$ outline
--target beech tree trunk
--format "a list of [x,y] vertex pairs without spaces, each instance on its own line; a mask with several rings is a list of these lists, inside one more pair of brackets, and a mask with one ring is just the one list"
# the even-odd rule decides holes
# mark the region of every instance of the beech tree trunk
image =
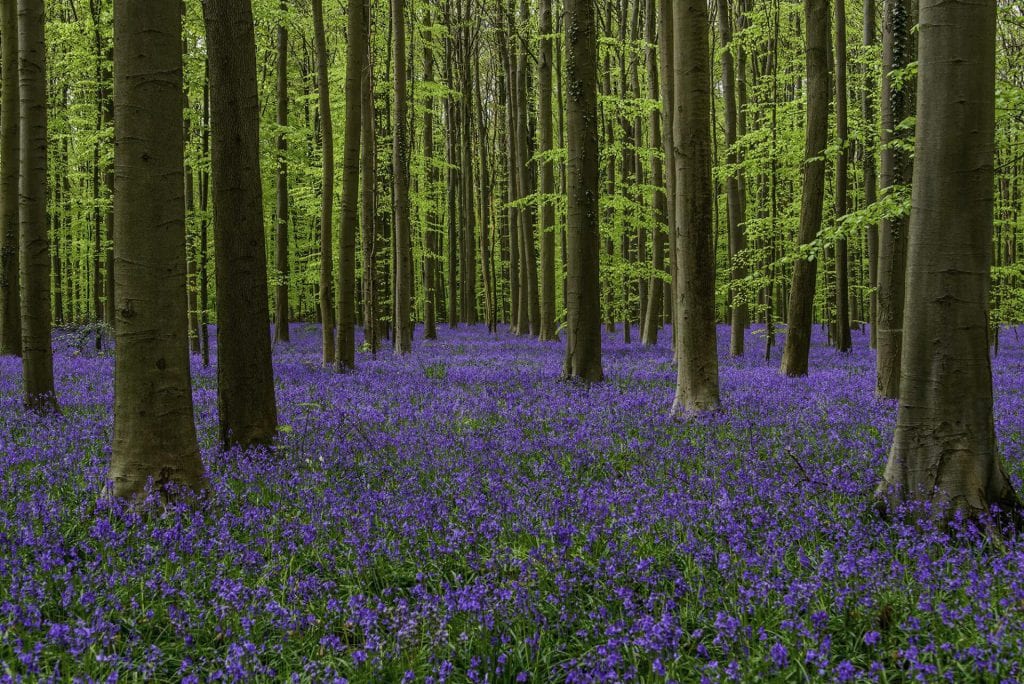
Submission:
[[[642,344],[646,346],[656,346],[662,325],[665,288],[659,275],[665,270],[664,255],[667,243],[668,217],[668,199],[666,193],[667,186],[663,160],[656,155],[652,155],[652,184],[654,188],[652,200],[656,224],[652,231],[652,260],[655,273],[651,278],[648,288],[648,300],[642,334]],[[655,0],[648,0],[645,21],[645,39],[648,44],[646,59],[648,72],[648,98],[657,103],[661,96],[657,49],[658,40],[657,29],[657,6]],[[650,146],[656,150],[663,148],[662,127],[662,113],[652,107],[650,115]]]
[[275,231],[275,268],[276,272],[275,313],[275,342],[290,342],[289,307],[289,237],[288,233],[289,213],[289,198],[287,154],[288,144],[285,130],[289,121],[288,67],[288,38],[287,17],[288,5],[287,0],[281,0],[282,19],[277,29],[276,63],[277,73],[277,124],[280,128],[277,135],[277,161]]
[[896,433],[879,493],[884,511],[892,513],[903,501],[924,501],[933,505],[928,514],[947,520],[957,511],[969,517],[985,516],[994,505],[1020,521],[1020,505],[998,455],[994,431],[992,381],[989,354],[989,295],[993,232],[996,2],[950,3],[939,0],[923,0],[921,7],[916,159],[909,237],[902,373]]
[[407,77],[405,0],[392,0],[394,87],[393,155],[394,209],[394,230],[395,296],[394,348],[396,353],[403,354],[412,352],[412,313],[411,308],[412,292],[410,279],[412,258],[410,206],[408,106]]
[[566,125],[567,161],[567,322],[565,370],[566,378],[594,382],[603,380],[601,358],[600,243],[598,194],[599,190],[599,149],[597,107],[597,38],[593,3],[589,0],[565,0],[565,23],[567,87]]
[[376,278],[377,265],[376,202],[376,153],[375,116],[373,105],[373,71],[367,42],[366,68],[363,73],[361,84],[361,97],[363,101],[361,110],[362,120],[361,169],[362,201],[361,212],[363,313],[364,325],[364,341],[369,347],[372,354],[377,354],[380,333],[378,293]]
[[188,341],[185,265],[184,137],[180,111],[182,101],[181,0],[119,0],[114,6],[115,145],[114,150],[114,271],[116,296],[114,434],[109,478],[115,497],[143,496],[148,483],[164,492],[170,483],[201,491],[207,485],[198,447],[193,412]]
[[[848,110],[846,41],[846,9],[845,0],[835,0],[836,27],[835,32],[835,51],[837,142],[839,146],[836,175],[836,212],[837,220],[847,214],[849,210],[848,189],[849,183],[849,157]],[[836,264],[836,336],[835,343],[838,350],[844,352],[850,351],[852,344],[849,291],[848,246],[846,238],[839,238],[836,242],[835,254]]]
[[0,46],[2,65],[0,69],[3,75],[0,97],[0,355],[20,355],[22,350],[20,308],[21,304],[19,252],[19,213],[18,196],[20,153],[20,112],[18,68],[18,9],[15,2],[6,0],[0,4]]
[[[869,225],[867,229],[868,273],[871,292],[869,300],[870,346],[874,349],[877,345],[877,287],[879,230],[877,225]],[[863,146],[863,165],[864,203],[869,206],[877,201],[876,136],[873,129]],[[876,0],[865,0],[863,12],[863,43],[866,48],[874,47],[876,39]],[[873,94],[878,85],[876,80],[872,78],[870,70],[866,69],[862,99],[863,121],[875,121],[875,104]]]
[[[21,308],[22,351],[25,405],[30,409],[39,411],[57,410],[54,381],[51,335],[50,260],[47,214],[47,88],[44,1],[40,0],[18,0],[18,28],[20,107],[20,168],[19,201]],[[180,107],[180,95],[175,107]]]
[[[910,0],[885,0],[883,31],[883,50],[881,115],[882,119],[881,182],[883,194],[909,182],[912,174],[911,161],[898,145],[907,140],[908,132],[897,128],[913,111],[913,92],[908,84],[899,85],[893,80],[892,71],[904,69],[915,58],[911,31],[914,24]],[[900,374],[907,252],[907,217],[885,219],[879,229],[877,287],[877,374],[876,391],[880,397],[899,398]]]
[[[543,197],[541,212],[540,284],[541,288],[539,338],[543,341],[552,341],[558,338],[555,325],[555,208],[552,202],[554,191],[554,174],[553,163],[549,158],[540,164],[540,192]],[[553,147],[552,113],[552,40],[550,36],[553,32],[551,0],[540,0],[540,57],[538,65],[538,126],[541,154],[550,153]]]
[[339,231],[337,341],[336,370],[341,371],[355,368],[356,283],[355,278],[356,250],[356,236],[359,226],[359,187],[362,105],[362,80],[368,46],[368,10],[364,0],[348,0],[348,40],[346,56],[346,113],[342,176],[341,221]]
[[[798,244],[804,250],[815,240],[821,229],[825,178],[825,152],[827,137],[829,94],[828,59],[830,37],[828,0],[805,0],[806,49],[807,61],[807,127],[806,131],[802,195]],[[787,332],[782,361],[782,372],[791,377],[807,375],[817,268],[817,259],[806,258],[812,255],[803,254],[794,262],[787,318]]]
[[319,300],[322,329],[322,362],[325,367],[335,363],[334,310],[332,293],[333,281],[333,240],[332,236],[334,185],[334,155],[333,122],[330,99],[325,31],[323,17],[322,0],[311,0],[314,30],[314,49],[316,57],[316,77],[318,89],[318,101],[322,147],[322,186],[321,190]]
[[[427,173],[427,193],[429,205],[426,224],[423,230],[424,255],[423,260],[424,292],[424,338],[428,340],[437,340],[436,319],[437,238],[438,221],[437,202],[434,197],[439,180],[439,171],[437,162],[434,158],[434,120],[435,98],[431,94],[427,99],[426,110],[424,114],[424,128],[423,135],[424,155]],[[432,85],[434,81],[434,54],[431,42],[433,34],[432,12],[428,9],[424,24],[425,42],[423,57],[424,71],[424,81]]]
[[221,441],[225,447],[271,443],[276,435],[277,420],[272,363],[261,171],[259,151],[259,106],[257,89],[254,27],[250,0],[203,0],[209,63],[212,155],[211,162],[216,279],[217,287],[218,395]]
[[[746,216],[746,201],[740,176],[741,172],[737,167],[740,160],[736,149],[738,117],[737,104],[733,36],[728,0],[717,0],[719,33],[722,45],[722,75],[725,112],[725,142],[728,147],[727,163],[735,169],[729,176],[726,183],[727,196],[729,248],[731,263],[731,278],[735,281],[745,279],[747,272],[740,259],[740,255],[747,247],[745,230]],[[745,352],[745,332],[748,322],[748,308],[743,293],[734,287],[731,293],[731,316],[730,355],[740,357]]]
[[693,414],[715,409],[720,405],[715,305],[715,270],[711,133],[711,75],[708,42],[708,0],[680,0],[674,7],[676,113],[674,123],[675,157],[677,187],[676,218],[678,278],[677,305],[679,312],[677,389],[673,409],[674,414]]

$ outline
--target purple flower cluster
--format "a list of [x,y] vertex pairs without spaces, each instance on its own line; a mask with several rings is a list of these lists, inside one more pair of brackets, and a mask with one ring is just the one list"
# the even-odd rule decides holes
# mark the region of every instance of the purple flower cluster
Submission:
[[[215,372],[194,366],[196,421],[215,496],[197,508],[133,509],[101,497],[112,429],[112,361],[60,345],[55,363],[64,417],[39,419],[20,409],[17,359],[0,359],[0,680],[365,681],[479,682],[598,681],[1019,681],[1024,672],[1024,542],[1011,538],[1001,545],[883,523],[871,508],[892,433],[896,405],[873,397],[873,359],[861,336],[852,355],[840,355],[816,338],[810,378],[787,380],[757,354],[722,361],[723,411],[687,422],[669,418],[675,375],[666,343],[651,349],[605,340],[606,383],[591,387],[560,382],[562,346],[472,330],[444,331],[441,342],[418,341],[410,357],[360,355],[358,372],[340,375],[319,368],[319,334],[312,326],[275,351],[282,438],[274,451],[217,452]],[[998,439],[1014,481],[1020,490],[1024,400],[1020,374],[1024,352],[1007,343],[995,364]]]

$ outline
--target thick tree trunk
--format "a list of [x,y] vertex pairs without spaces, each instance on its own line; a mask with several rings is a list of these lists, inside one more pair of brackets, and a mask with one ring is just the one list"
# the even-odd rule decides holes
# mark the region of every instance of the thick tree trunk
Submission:
[[[882,123],[881,182],[883,194],[909,182],[912,174],[911,160],[900,148],[900,144],[908,139],[908,132],[896,129],[912,113],[914,100],[911,85],[895,83],[891,72],[903,69],[915,58],[911,30],[914,25],[910,0],[885,0],[885,13],[883,25],[883,53],[881,109]],[[880,397],[899,398],[900,374],[907,252],[907,217],[884,220],[879,230],[877,286],[877,374],[876,391]]]
[[368,46],[368,9],[364,0],[350,0],[348,6],[348,40],[346,56],[346,112],[342,176],[341,221],[339,226],[337,340],[336,369],[342,371],[355,368],[356,282],[355,278],[356,252],[356,237],[359,227],[359,187],[362,105],[362,80]]
[[332,293],[333,281],[333,240],[332,236],[334,189],[334,155],[333,118],[331,109],[325,34],[323,15],[322,0],[311,0],[314,30],[314,47],[316,58],[316,76],[318,91],[318,106],[322,146],[322,178],[320,224],[320,245],[319,296],[322,331],[322,363],[327,367],[335,362],[334,309]]
[[276,280],[274,329],[276,342],[290,342],[289,307],[289,238],[288,234],[289,212],[289,196],[287,156],[288,146],[286,131],[289,120],[288,66],[288,31],[287,24],[288,0],[281,0],[282,19],[277,29],[276,55],[277,59],[277,123],[279,127],[276,146],[277,152],[276,200],[275,223],[275,260]]
[[[800,249],[807,249],[820,232],[822,219],[825,176],[825,151],[827,140],[829,92],[828,59],[830,37],[828,0],[805,0],[805,24],[807,28],[806,50],[807,60],[807,125],[804,156],[803,185],[798,243]],[[782,362],[782,372],[791,377],[807,375],[817,269],[817,259],[806,258],[812,255],[801,254],[794,264],[788,308],[787,332]]]
[[970,4],[923,0],[921,6],[916,161],[909,240],[902,375],[896,432],[879,495],[887,513],[908,500],[932,503],[928,514],[947,521],[956,512],[970,517],[985,516],[994,505],[1020,521],[1020,505],[998,455],[993,422],[992,380],[988,346],[990,268],[992,257],[996,5],[994,1]]
[[45,15],[43,0],[18,0],[20,105],[21,143],[19,197],[20,257],[22,351],[25,405],[32,410],[56,410],[51,333],[50,262],[47,215],[47,121]]
[[565,0],[566,27],[565,31],[568,102],[566,110],[568,190],[567,207],[567,322],[565,372],[567,378],[590,382],[603,380],[601,360],[600,246],[598,195],[599,189],[599,150],[597,108],[597,39],[593,4],[588,0]]
[[203,0],[209,63],[212,155],[211,160],[216,277],[217,286],[218,396],[221,440],[225,447],[235,445],[270,444],[277,433],[277,416],[272,365],[262,187],[259,150],[259,106],[257,89],[254,27],[250,0]]
[[180,111],[182,99],[181,0],[128,0],[114,5],[115,136],[114,249],[116,298],[114,435],[109,479],[116,497],[142,496],[148,484],[163,490],[170,483],[198,490],[207,486],[197,443],[193,412],[187,326],[185,264],[184,142]]
[[412,257],[409,182],[409,144],[408,115],[405,0],[392,0],[394,85],[393,162],[394,202],[394,260],[396,271],[394,296],[395,300],[394,345],[396,353],[403,354],[412,352],[412,315],[411,306],[412,294],[410,278]]
[[[553,162],[548,159],[541,163],[540,176],[540,192],[543,198],[541,213],[541,243],[540,247],[541,271],[540,323],[539,338],[544,342],[558,339],[555,324],[555,208],[552,201],[554,190],[554,175]],[[538,126],[541,154],[549,154],[553,147],[552,113],[552,15],[551,0],[540,0],[540,57],[538,65]]]
[[20,154],[20,112],[18,68],[18,10],[16,2],[5,0],[0,6],[0,49],[2,53],[2,92],[0,96],[0,355],[20,355],[22,350],[20,309],[21,303],[19,252],[19,217],[18,194]]
[[690,414],[712,410],[720,406],[715,306],[715,271],[711,135],[711,80],[708,41],[708,11],[706,0],[682,0],[674,6],[675,62],[675,92],[677,96],[674,133],[677,188],[676,230],[680,284],[677,289],[680,329],[678,333],[678,378],[673,414]]

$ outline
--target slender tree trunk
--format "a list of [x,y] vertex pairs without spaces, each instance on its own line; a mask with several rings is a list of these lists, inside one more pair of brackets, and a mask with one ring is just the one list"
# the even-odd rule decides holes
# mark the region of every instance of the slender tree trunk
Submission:
[[[540,176],[540,192],[543,198],[541,213],[541,272],[540,323],[539,336],[542,341],[549,341],[558,339],[555,324],[555,208],[552,202],[554,191],[554,175],[553,162],[548,159],[541,163]],[[552,112],[552,41],[551,36],[553,32],[551,0],[540,0],[540,57],[538,65],[538,125],[541,154],[550,154],[553,147]]]
[[[829,91],[828,60],[830,34],[828,0],[805,0],[805,9],[807,69],[807,126],[806,130],[802,196],[798,244],[800,249],[808,249],[820,232],[822,219],[825,175],[825,162],[824,157],[827,139]],[[801,254],[794,264],[788,308],[788,326],[782,362],[782,372],[791,377],[807,375],[818,259],[812,259],[806,254]]]
[[336,358],[336,370],[341,371],[355,368],[356,283],[355,278],[356,250],[356,236],[359,226],[359,186],[362,104],[362,80],[368,47],[368,9],[365,0],[350,0],[348,7],[348,36],[346,70],[346,114],[342,176],[341,220],[339,234],[338,277],[337,300],[338,348]]
[[[198,273],[200,281],[199,301],[200,311],[200,323],[202,358],[204,367],[210,366],[209,320],[210,316],[209,295],[209,270],[208,266],[209,246],[210,171],[202,170],[199,176],[200,215],[199,256]],[[208,67],[204,75],[201,144],[203,160],[210,160],[210,101]]]
[[[892,75],[894,70],[902,70],[915,58],[911,31],[914,24],[910,0],[885,0],[883,31],[883,52],[881,108],[882,122],[881,181],[884,195],[909,182],[912,174],[911,160],[899,147],[908,139],[908,132],[897,128],[913,111],[913,94],[909,85],[896,82]],[[884,219],[879,230],[877,288],[877,375],[876,390],[879,396],[898,399],[900,382],[907,252],[907,217]]]
[[715,325],[715,275],[711,131],[711,74],[708,44],[708,11],[706,0],[681,0],[674,7],[676,109],[674,138],[677,187],[676,229],[680,285],[677,289],[680,329],[678,333],[678,377],[673,413],[691,414],[716,409],[719,403],[717,340]]
[[207,486],[197,443],[192,400],[187,326],[185,265],[184,140],[180,112],[182,99],[181,0],[121,0],[114,5],[115,42],[115,193],[114,230],[116,310],[114,433],[109,479],[113,484],[112,493],[119,497],[143,496],[149,483],[167,496],[174,495],[164,487],[174,483],[197,491]]
[[[438,164],[434,158],[434,120],[435,98],[431,94],[427,99],[423,122],[424,130],[423,135],[424,157],[427,170],[427,195],[429,205],[424,233],[424,338],[430,340],[437,339],[435,303],[436,299],[437,254],[437,203],[434,197],[439,180]],[[424,25],[425,41],[423,57],[424,71],[424,81],[429,84],[434,84],[434,54],[432,46],[433,32],[432,11],[428,9]]]
[[361,110],[362,120],[361,126],[362,140],[361,148],[362,160],[361,178],[362,188],[361,225],[362,249],[362,275],[364,319],[364,341],[369,347],[372,354],[376,355],[379,342],[379,308],[377,284],[375,275],[377,270],[376,199],[376,148],[375,125],[373,102],[373,67],[370,61],[369,40],[367,40],[367,59],[361,82],[361,95],[363,103]]
[[410,280],[412,255],[409,186],[409,144],[408,115],[405,0],[392,0],[394,87],[393,163],[394,201],[394,260],[396,271],[394,296],[395,300],[394,345],[396,353],[403,354],[412,352],[412,316],[411,307],[412,293]]
[[19,252],[19,214],[18,195],[20,152],[20,101],[18,71],[19,44],[18,39],[18,8],[16,2],[5,0],[0,5],[0,49],[2,53],[0,71],[3,75],[0,97],[0,355],[21,355],[22,350],[20,309],[21,303]]
[[[490,144],[487,138],[487,130],[484,117],[484,108],[482,104],[476,108],[477,135],[480,141],[479,148],[480,174],[480,213],[481,217],[480,248],[481,267],[485,293],[485,313],[488,332],[497,332],[497,317],[496,312],[497,304],[496,287],[493,270],[491,228],[492,217],[491,202],[493,191],[489,150]],[[483,103],[479,64],[474,71],[477,104]]]
[[[870,346],[874,349],[877,345],[877,299],[879,228],[873,224],[867,227],[868,275],[871,290],[869,304],[870,334]],[[863,146],[863,165],[864,199],[865,205],[870,206],[877,201],[876,143],[877,134],[873,123]],[[866,49],[872,49],[876,41],[876,0],[865,0],[863,12],[863,43]],[[865,68],[865,75],[862,99],[862,114],[865,122],[875,122],[875,106],[873,94],[878,85],[869,68]]]
[[902,375],[896,433],[879,493],[887,513],[909,499],[933,504],[927,514],[948,521],[956,512],[971,517],[986,516],[994,505],[1020,522],[1020,504],[999,457],[994,433],[992,381],[988,342],[990,269],[992,255],[996,2],[948,3],[937,0],[923,0],[921,7],[919,73],[913,207],[910,221]]
[[566,23],[565,31],[568,98],[566,111],[568,172],[567,227],[567,335],[565,373],[567,378],[592,382],[604,379],[601,361],[600,240],[598,199],[599,185],[599,148],[597,110],[597,36],[593,4],[588,0],[564,0]]
[[288,0],[281,0],[282,19],[277,29],[276,63],[277,73],[277,124],[279,128],[277,136],[277,154],[275,252],[276,287],[275,298],[275,342],[290,342],[289,307],[289,238],[288,234],[289,212],[289,192],[287,156],[288,146],[286,131],[289,121],[288,62],[288,31],[287,24]]
[[[717,0],[718,25],[722,49],[721,55],[723,90],[725,109],[725,142],[728,147],[727,162],[733,170],[726,182],[728,217],[729,250],[732,263],[731,276],[733,282],[743,280],[747,274],[741,257],[747,246],[745,231],[746,215],[746,202],[738,166],[740,159],[736,148],[738,115],[736,97],[736,83],[733,36],[728,0]],[[731,292],[731,319],[730,352],[732,356],[743,356],[745,349],[745,330],[748,323],[748,310],[744,291],[734,285]]]
[[[846,10],[845,0],[835,0],[836,29],[835,27],[835,52],[837,141],[839,145],[836,176],[836,213],[837,219],[846,215],[849,210],[848,189],[849,183],[849,152],[847,70]],[[848,243],[846,238],[839,238],[836,242],[836,346],[839,351],[846,352],[852,348],[849,287],[848,256]]]
[[336,348],[334,333],[335,322],[332,292],[333,280],[333,240],[332,236],[334,187],[334,156],[333,119],[331,109],[325,34],[323,15],[322,0],[311,0],[314,29],[314,47],[316,58],[316,77],[318,89],[318,100],[322,146],[322,179],[320,225],[320,270],[319,295],[322,330],[322,363],[326,366],[334,364]]
[[18,0],[20,109],[20,174],[19,197],[21,309],[22,349],[25,405],[30,409],[39,411],[57,410],[54,381],[51,335],[50,262],[47,215],[47,121],[45,15],[43,0]]
[[677,346],[679,329],[678,308],[675,303],[678,299],[677,287],[680,282],[678,266],[677,233],[675,228],[677,219],[677,191],[674,136],[675,100],[675,44],[672,0],[659,0],[659,52],[663,130],[663,145],[666,162],[665,166],[666,174],[668,234],[668,249],[670,257],[670,278],[669,285],[665,293],[665,299],[669,304],[669,317],[672,323],[673,347]]
[[254,27],[250,0],[203,0],[210,74],[213,211],[217,289],[218,395],[221,440],[225,447],[271,443],[276,435],[277,419],[272,365],[262,187],[259,148],[259,106],[257,89]]
[[[668,218],[668,203],[663,159],[652,154],[652,184],[654,188],[652,200],[656,224],[652,231],[652,258],[655,275],[651,277],[648,289],[648,301],[646,309],[646,318],[643,326],[642,343],[646,346],[656,346],[662,323],[664,289],[660,276],[665,269],[664,256],[667,242]],[[648,44],[646,59],[648,72],[648,98],[655,102],[660,101],[661,93],[657,49],[658,40],[657,29],[657,0],[648,0],[645,21],[645,39]],[[652,108],[650,116],[651,147],[656,150],[663,148],[662,127],[662,113],[656,108]]]

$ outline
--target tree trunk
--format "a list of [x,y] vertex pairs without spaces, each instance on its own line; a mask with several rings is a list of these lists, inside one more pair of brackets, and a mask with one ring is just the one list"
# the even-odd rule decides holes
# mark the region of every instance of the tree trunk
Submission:
[[19,222],[18,189],[19,179],[20,127],[18,63],[18,9],[15,1],[5,0],[0,6],[0,49],[2,53],[0,71],[3,75],[0,97],[0,355],[21,355],[22,348],[20,311],[21,299],[19,264]]
[[289,245],[288,241],[289,203],[288,170],[287,157],[288,145],[286,131],[289,120],[288,63],[288,31],[287,24],[288,0],[281,0],[282,19],[277,29],[276,55],[277,59],[277,124],[279,128],[277,136],[277,161],[275,231],[275,268],[276,272],[275,313],[275,342],[290,342],[289,307]]
[[[846,17],[845,0],[835,0],[836,29],[835,50],[837,142],[839,146],[836,176],[836,212],[837,220],[848,214],[849,156],[847,72],[846,41]],[[844,237],[836,240],[836,346],[839,351],[846,352],[852,348],[850,309],[848,261],[848,243]]]
[[[665,289],[660,276],[665,269],[664,256],[667,242],[668,218],[668,203],[663,159],[652,154],[652,184],[654,188],[652,200],[655,223],[652,233],[652,263],[654,271],[648,286],[648,299],[641,343],[646,346],[656,346],[662,325]],[[648,73],[648,98],[657,103],[661,98],[657,48],[658,41],[657,28],[657,6],[655,0],[648,0],[645,21],[645,39],[648,45],[646,58]],[[663,147],[662,130],[662,113],[652,107],[650,115],[650,145],[655,151]]]
[[394,343],[395,353],[404,354],[412,351],[412,330],[411,303],[412,295],[410,277],[412,260],[408,157],[409,151],[406,38],[405,0],[392,0],[394,87],[393,163],[394,201],[394,260],[396,271],[394,296],[395,300]]
[[[719,33],[722,44],[721,62],[725,111],[725,137],[728,148],[727,163],[734,169],[726,181],[727,192],[729,249],[731,263],[731,279],[736,282],[747,277],[746,269],[742,262],[741,253],[745,251],[747,246],[745,231],[746,215],[745,197],[738,167],[740,159],[736,148],[738,116],[736,96],[736,81],[733,51],[733,36],[728,0],[717,0]],[[745,332],[748,322],[748,309],[743,289],[733,285],[731,293],[731,317],[730,354],[735,357],[744,356]]]
[[715,270],[711,136],[711,79],[708,43],[708,11],[706,0],[682,0],[674,6],[676,114],[674,124],[675,157],[677,186],[676,225],[680,285],[677,289],[680,329],[678,333],[678,378],[673,413],[691,414],[716,409],[720,403],[715,315]]
[[[870,335],[870,347],[874,349],[877,345],[877,287],[879,230],[877,225],[868,225],[867,230],[868,275],[871,291],[869,303]],[[864,202],[867,207],[877,202],[876,130],[873,123],[863,145],[863,164]],[[864,0],[863,43],[868,50],[874,46],[876,39],[876,0]],[[867,122],[875,122],[875,108],[873,94],[878,84],[872,76],[870,69],[865,68],[865,78],[862,99],[863,120]]]
[[564,371],[566,378],[592,382],[603,380],[601,357],[600,244],[598,195],[599,189],[599,150],[597,108],[597,39],[593,4],[588,0],[565,0],[566,25],[565,30],[568,102],[566,107],[568,192],[567,205],[567,339]]
[[216,277],[217,286],[218,396],[221,440],[225,447],[271,443],[276,435],[277,421],[272,363],[261,171],[259,151],[259,110],[254,29],[250,0],[203,0],[209,63],[212,155],[211,160]]
[[[553,162],[548,159],[541,163],[540,190],[543,200],[541,212],[541,243],[540,247],[541,271],[540,323],[539,336],[542,341],[558,340],[555,324],[555,208],[552,201],[554,190],[554,175]],[[541,154],[550,154],[553,147],[552,113],[552,15],[551,0],[540,0],[540,57],[538,65],[538,125]]]
[[671,0],[659,0],[658,46],[660,67],[662,117],[663,121],[663,145],[666,162],[665,168],[668,232],[668,250],[670,258],[670,280],[663,296],[669,307],[669,317],[672,323],[673,347],[677,345],[679,328],[677,300],[677,287],[680,281],[677,260],[676,202],[677,198],[676,167],[674,160],[675,70],[674,22]]
[[182,97],[181,0],[139,0],[115,3],[115,142],[114,242],[116,310],[114,433],[109,477],[115,497],[143,496],[148,483],[169,495],[165,485],[176,484],[200,491],[208,486],[198,448],[193,411],[188,343],[185,267],[184,139],[180,112]]
[[380,334],[378,292],[376,280],[377,263],[376,198],[376,148],[375,125],[373,102],[373,67],[370,62],[369,39],[367,45],[366,65],[361,82],[362,114],[361,170],[362,196],[361,218],[363,295],[364,341],[369,347],[372,354],[377,354]]
[[[437,228],[438,218],[435,194],[439,179],[438,165],[434,157],[434,119],[435,99],[432,94],[427,97],[423,121],[424,130],[423,137],[424,156],[427,173],[427,189],[426,193],[428,204],[427,220],[424,229],[424,255],[423,259],[424,287],[424,338],[428,340],[437,340],[435,300],[436,302],[437,252]],[[424,24],[425,42],[423,57],[424,71],[424,82],[434,84],[434,54],[431,42],[433,35],[432,12],[428,9]]]
[[[825,176],[825,152],[827,140],[829,93],[828,58],[830,38],[828,0],[805,0],[807,73],[807,118],[803,178],[803,190],[798,237],[798,249],[808,249],[820,232],[822,219]],[[809,254],[800,254],[794,264],[788,308],[787,332],[782,362],[782,372],[791,377],[807,375],[817,268],[817,258],[811,259]]]
[[318,106],[322,146],[322,173],[320,231],[320,246],[319,295],[322,330],[322,363],[326,366],[334,365],[336,348],[334,333],[335,322],[332,292],[333,280],[333,240],[332,236],[334,187],[334,156],[333,119],[331,109],[325,34],[322,4],[322,0],[311,0],[314,29],[314,47],[316,58],[316,77],[318,89]]
[[355,278],[356,250],[356,236],[359,226],[359,187],[362,105],[362,80],[368,46],[368,9],[364,0],[350,0],[348,6],[348,39],[346,57],[346,115],[342,175],[341,220],[339,229],[337,340],[336,370],[341,371],[355,368],[356,283]]
[[991,366],[988,352],[990,267],[992,259],[996,2],[970,4],[923,0],[921,8],[916,161],[908,251],[906,313],[898,419],[892,448],[879,492],[884,512],[896,513],[896,507],[909,500],[933,504],[927,514],[948,521],[956,512],[971,517],[985,516],[993,505],[1020,521],[1020,505],[998,455],[994,429]]
[[[911,31],[914,24],[910,0],[886,0],[883,27],[883,54],[881,110],[882,120],[881,185],[885,194],[910,181],[912,173],[911,161],[898,145],[908,140],[908,131],[896,129],[912,113],[913,93],[907,83],[901,86],[894,82],[892,71],[904,69],[915,58]],[[885,219],[879,229],[877,288],[877,373],[876,391],[880,397],[899,398],[900,373],[907,251],[907,217]]]
[[[57,410],[54,381],[51,335],[50,263],[47,216],[47,78],[46,74],[45,13],[43,0],[18,0],[20,108],[20,174],[19,197],[20,257],[22,350],[25,404],[30,410]],[[175,106],[180,108],[180,98]]]

